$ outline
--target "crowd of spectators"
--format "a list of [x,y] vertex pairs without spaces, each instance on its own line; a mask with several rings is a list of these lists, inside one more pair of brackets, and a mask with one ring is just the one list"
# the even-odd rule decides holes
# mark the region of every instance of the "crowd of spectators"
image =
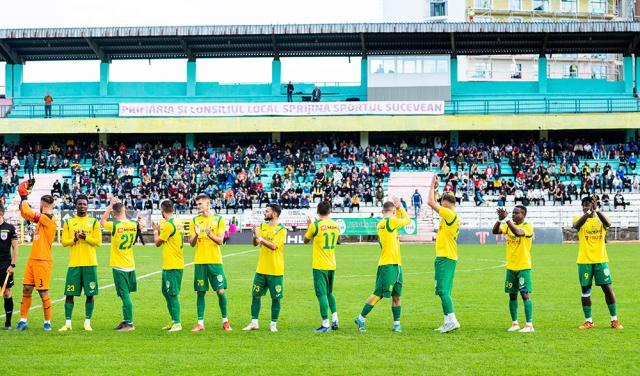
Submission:
[[[57,171],[62,168],[71,168],[72,175],[54,183],[53,192],[62,208],[71,208],[74,196],[81,192],[89,196],[95,208],[107,206],[110,195],[118,195],[131,209],[156,209],[163,198],[172,198],[180,211],[190,211],[194,206],[193,198],[200,192],[212,196],[214,209],[218,212],[236,213],[269,203],[278,203],[285,208],[308,208],[313,201],[329,200],[337,211],[359,211],[363,205],[380,205],[385,195],[383,183],[392,171],[402,169],[439,171],[444,190],[453,193],[459,201],[472,201],[478,206],[492,200],[503,206],[509,200],[529,205],[539,205],[571,203],[585,195],[596,193],[606,197],[627,191],[640,192],[640,179],[633,173],[637,165],[638,142],[631,142],[607,145],[603,140],[589,142],[583,139],[556,141],[518,140],[450,143],[448,139],[422,137],[406,141],[402,139],[363,148],[348,140],[287,141],[280,143],[257,142],[243,145],[234,142],[224,145],[203,142],[190,149],[179,142],[170,144],[138,142],[134,144],[67,141],[60,143],[52,142],[45,148],[40,143],[16,145],[2,144],[0,167],[4,172],[1,193],[3,197],[11,193],[19,181],[18,172],[23,165],[26,174]],[[507,164],[512,171],[506,175],[502,170]],[[585,159],[596,159],[596,163],[585,164]]]

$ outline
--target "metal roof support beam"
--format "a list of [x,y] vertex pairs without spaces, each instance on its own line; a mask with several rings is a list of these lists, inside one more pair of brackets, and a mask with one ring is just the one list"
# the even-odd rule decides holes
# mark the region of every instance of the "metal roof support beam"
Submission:
[[366,58],[367,57],[367,53],[365,39],[364,33],[360,33],[360,44],[362,56],[362,58]]
[[454,33],[450,33],[451,54],[451,58],[456,58],[457,56],[455,41],[455,35]]
[[548,44],[549,38],[549,33],[545,33],[542,44],[540,54],[540,56],[545,56],[546,58]]
[[638,55],[638,47],[640,44],[640,34],[636,34],[632,40],[629,44],[628,48],[625,54],[627,56],[631,56],[629,55],[634,54]]
[[279,52],[276,37],[274,33],[272,33],[271,37],[272,47],[274,55],[274,59],[277,60],[279,60]]
[[188,61],[192,62],[195,61],[195,56],[192,51],[189,47],[185,39],[181,37],[179,39],[181,47],[185,53],[187,57]]
[[105,62],[110,62],[109,58],[108,57],[92,38],[84,37],[85,40],[89,46],[96,55],[100,61]]
[[0,55],[2,55],[6,62],[10,63],[11,64],[23,64],[23,59],[8,45],[7,45],[5,41],[0,40]]

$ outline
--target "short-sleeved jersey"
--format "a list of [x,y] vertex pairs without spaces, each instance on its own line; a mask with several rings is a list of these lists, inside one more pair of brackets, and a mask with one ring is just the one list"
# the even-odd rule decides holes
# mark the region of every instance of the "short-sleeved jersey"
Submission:
[[306,239],[313,239],[312,248],[312,268],[320,270],[336,270],[335,248],[337,243],[340,231],[336,222],[330,219],[321,219],[312,223],[311,223],[305,234]]
[[14,226],[4,221],[0,226],[0,264],[4,265],[10,263],[12,258],[11,250],[13,240],[17,240],[17,234]]
[[400,243],[399,239],[398,230],[411,222],[406,212],[403,208],[397,208],[395,217],[387,217],[378,222],[376,229],[381,249],[381,252],[378,265],[383,265],[396,264],[401,265]]
[[[63,247],[70,246],[71,248],[68,267],[86,266],[98,266],[96,252],[96,248],[102,245],[102,234],[99,222],[95,219],[87,216],[83,217],[75,217],[65,220],[63,225],[62,242]],[[75,231],[83,231],[86,235],[86,240],[79,239],[74,243]]]
[[458,259],[457,239],[459,232],[459,218],[456,213],[452,210],[441,206],[438,213],[441,218],[439,225],[435,246],[436,250],[436,257],[443,257],[454,260]]
[[105,230],[109,231],[111,235],[110,264],[110,267],[120,270],[126,271],[130,271],[134,270],[135,266],[133,251],[133,247],[137,236],[138,226],[137,222],[130,220],[124,221],[112,221],[105,222],[103,226]]
[[54,217],[47,214],[37,213],[33,211],[27,201],[22,201],[20,205],[20,211],[23,218],[33,223],[36,223],[36,228],[33,237],[31,251],[29,259],[33,260],[52,261],[52,246],[54,239],[57,226]]
[[184,269],[184,230],[181,222],[173,218],[168,219],[170,220],[162,221],[160,227],[159,237],[163,242],[162,249],[163,263],[162,268],[163,270]]
[[258,232],[259,236],[270,242],[274,243],[276,249],[272,250],[263,245],[260,245],[258,265],[255,272],[267,275],[280,276],[284,275],[284,246],[287,234],[287,228],[280,224],[272,226],[268,223],[264,223],[260,225]]
[[220,246],[208,237],[207,232],[210,228],[214,235],[219,236],[225,235],[226,224],[223,217],[215,214],[207,217],[201,214],[192,219],[189,231],[190,236],[196,235],[196,227],[198,230],[198,236],[195,248],[195,264],[222,264],[222,256]]
[[507,224],[503,224],[500,228],[500,233],[505,234],[506,236],[506,264],[507,269],[515,271],[526,270],[532,268],[531,253],[531,249],[533,237],[533,226],[528,223],[524,222],[515,226],[524,231],[525,236],[516,236],[510,229]]
[[[608,256],[605,243],[606,235],[607,230],[598,216],[588,218],[578,232],[579,248],[577,263],[580,264],[591,264],[608,262]],[[574,223],[582,216],[577,216],[572,219]]]

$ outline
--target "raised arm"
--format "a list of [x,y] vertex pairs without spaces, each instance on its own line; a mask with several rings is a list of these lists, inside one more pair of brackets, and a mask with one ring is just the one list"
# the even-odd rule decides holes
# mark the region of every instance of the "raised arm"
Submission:
[[74,245],[77,240],[77,238],[75,234],[70,231],[67,221],[64,221],[63,226],[62,237],[61,242],[62,246],[66,247]]
[[400,201],[397,197],[393,197],[393,202],[396,207],[396,216],[389,219],[389,224],[394,230],[407,225],[412,222],[411,220],[402,206]]
[[191,223],[189,231],[190,237],[190,238],[189,242],[192,247],[195,247],[197,242],[197,239],[199,234],[195,224],[195,220],[192,220]]
[[435,190],[437,189],[438,185],[438,180],[436,175],[434,175],[432,179],[431,186],[428,191],[427,204],[437,213],[439,212],[440,206],[437,202],[435,198]]
[[91,236],[87,236],[85,240],[89,245],[96,247],[98,247],[102,245],[102,234],[100,225],[97,220],[96,222],[95,220],[93,230],[91,234]]
[[226,229],[226,224],[225,219],[221,218],[218,224],[218,226],[217,231],[218,235],[214,234],[212,230],[208,229],[206,233],[208,237],[218,245],[222,245],[224,241],[224,233]]
[[306,216],[307,224],[307,230],[304,236],[304,244],[307,244],[312,241],[315,236],[317,232],[317,227],[314,222],[312,222],[311,218],[308,216]]
[[505,209],[500,207],[497,211],[498,219],[495,223],[492,229],[492,233],[497,235],[502,233],[501,228],[501,221],[505,219],[507,217],[507,213]]
[[509,228],[513,234],[519,237],[525,236],[527,234],[520,228],[516,227],[516,226],[511,220],[507,220],[506,223]]

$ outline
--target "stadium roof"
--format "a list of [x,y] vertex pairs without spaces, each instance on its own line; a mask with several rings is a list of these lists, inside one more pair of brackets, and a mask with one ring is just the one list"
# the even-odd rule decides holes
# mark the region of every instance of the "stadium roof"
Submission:
[[640,41],[640,22],[608,22],[519,23],[406,23],[328,24],[193,26],[26,29],[0,29],[0,61],[11,63],[51,60],[92,60],[189,58],[324,56],[397,55],[449,54],[454,55],[598,53],[617,53],[630,54],[638,52]]

